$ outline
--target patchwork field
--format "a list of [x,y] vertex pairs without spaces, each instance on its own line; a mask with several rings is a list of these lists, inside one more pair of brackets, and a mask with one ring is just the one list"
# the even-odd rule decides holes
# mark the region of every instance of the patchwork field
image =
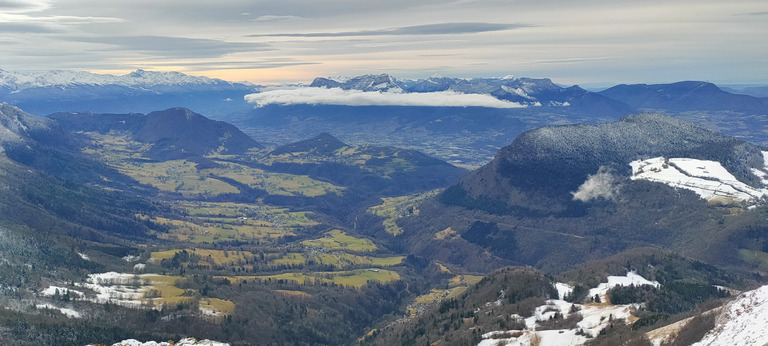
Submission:
[[369,282],[376,282],[385,283],[400,280],[400,276],[397,272],[383,269],[370,268],[368,269],[362,269],[346,271],[328,272],[292,273],[285,273],[272,275],[254,276],[217,276],[216,279],[227,279],[232,282],[237,282],[243,280],[258,280],[281,281],[279,280],[291,281],[301,284],[314,284],[318,282],[359,288]]
[[258,240],[266,240],[295,235],[297,230],[318,224],[307,217],[312,213],[304,211],[292,212],[287,209],[264,205],[232,203],[186,202],[181,202],[175,205],[184,214],[189,216],[184,220],[176,220],[160,217],[138,216],[161,225],[169,226],[168,233],[158,233],[157,236],[162,239],[200,243],[215,243],[223,241],[237,241],[250,242]]
[[386,232],[396,236],[404,232],[396,223],[397,219],[410,215],[419,215],[418,205],[423,201],[436,195],[442,191],[441,189],[431,191],[405,196],[382,198],[382,204],[368,208],[366,212],[370,214],[376,215],[384,218],[383,222]]
[[272,195],[298,196],[315,197],[331,193],[336,194],[340,194],[346,189],[327,182],[318,181],[305,175],[295,175],[283,173],[273,173],[239,164],[228,162],[216,161],[220,168],[203,170],[204,172],[228,178],[257,189],[263,190]]
[[322,248],[329,250],[341,250],[359,252],[371,252],[376,250],[377,246],[369,239],[358,238],[351,236],[340,230],[333,230],[325,234],[325,237],[313,240],[307,240],[302,242],[301,244],[307,246]]
[[151,253],[151,260],[160,261],[164,259],[171,259],[178,253],[185,251],[190,257],[193,255],[200,258],[198,265],[205,263],[209,265],[219,264],[220,265],[238,265],[253,259],[253,254],[248,251],[232,251],[220,250],[198,249],[175,249],[171,250],[161,251]]
[[354,266],[373,266],[380,267],[395,266],[401,264],[405,256],[399,256],[383,257],[361,256],[337,251],[331,252],[321,252],[311,251],[307,254],[299,253],[289,253],[280,258],[268,262],[274,266],[287,265],[318,264],[327,265],[331,265],[339,269]]

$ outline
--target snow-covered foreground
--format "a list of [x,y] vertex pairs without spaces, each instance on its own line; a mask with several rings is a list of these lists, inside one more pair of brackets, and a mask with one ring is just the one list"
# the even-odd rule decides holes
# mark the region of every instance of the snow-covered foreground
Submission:
[[143,342],[133,339],[124,340],[120,342],[114,344],[111,346],[229,346],[229,343],[223,343],[215,341],[207,340],[201,340],[199,341],[194,338],[186,338],[172,344],[168,342],[157,342],[153,341]]
[[[611,321],[616,319],[631,320],[631,310],[634,305],[613,305],[606,303],[574,304],[561,300],[572,289],[569,285],[557,283],[556,287],[561,299],[547,301],[545,305],[536,308],[532,316],[524,319],[526,329],[522,330],[494,331],[484,334],[479,346],[488,346],[505,345],[509,346],[528,345],[540,341],[540,345],[582,345],[591,338],[597,336],[602,329],[610,325]],[[629,272],[626,276],[610,276],[607,283],[603,283],[589,291],[591,295],[599,294],[603,300],[608,289],[617,285],[621,286],[650,284],[658,287],[660,283],[650,281],[633,272]],[[537,331],[537,323],[541,321],[547,321],[558,313],[567,316],[573,306],[577,309],[582,318],[573,329],[547,330]],[[522,317],[513,314],[512,319],[522,319]]]
[[[85,283],[74,283],[74,288],[63,287],[51,285],[40,292],[42,296],[51,297],[62,297],[66,295],[72,300],[92,302],[102,304],[108,303],[133,308],[151,307],[159,310],[168,299],[175,303],[188,297],[182,297],[184,290],[173,287],[174,277],[169,277],[156,274],[135,274],[110,272],[89,275]],[[226,314],[219,305],[210,303],[216,299],[210,298],[201,299],[199,309],[202,314],[208,316],[222,316]],[[80,317],[80,313],[74,310],[47,306],[47,308],[60,310],[65,314],[72,317]]]
[[[78,290],[55,286],[50,286],[41,292],[44,296],[54,296],[57,292],[62,295],[67,291],[73,298],[91,301],[97,303],[111,303],[123,306],[137,308],[142,304],[141,300],[144,296],[153,286],[146,285],[142,277],[149,274],[141,275],[141,276],[125,273],[108,272],[106,273],[90,274],[85,283],[76,283],[75,286],[83,290]],[[95,292],[95,295],[85,295],[84,290],[89,290]]]
[[[671,158],[657,157],[651,159],[634,161],[629,164],[632,168],[632,180],[645,180],[663,183],[673,187],[687,189],[693,191],[708,201],[729,203],[734,202],[749,202],[754,203],[768,195],[768,189],[762,188],[756,189],[738,180],[718,162],[685,158]],[[764,183],[768,183],[768,174],[760,170],[753,169],[753,173],[762,179]]]
[[715,328],[704,336],[703,340],[693,345],[702,346],[712,346],[723,345],[728,346],[751,345],[768,345],[768,286],[764,286],[755,290],[746,292],[724,307],[716,322]]

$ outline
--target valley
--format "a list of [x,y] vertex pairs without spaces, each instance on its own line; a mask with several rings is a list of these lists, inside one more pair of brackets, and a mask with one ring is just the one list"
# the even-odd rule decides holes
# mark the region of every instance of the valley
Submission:
[[[264,339],[277,344],[491,344],[613,344],[620,339],[659,344],[689,337],[701,339],[711,328],[705,319],[740,294],[764,285],[768,272],[768,236],[765,230],[766,152],[762,147],[675,117],[654,113],[628,114],[635,108],[581,89],[559,87],[546,80],[488,78],[472,81],[442,80],[444,90],[481,88],[505,91],[499,98],[528,105],[524,108],[269,105],[232,117],[241,128],[179,107],[142,114],[55,113],[40,118],[3,103],[2,199],[0,288],[5,309],[0,312],[0,324],[22,320],[26,323],[0,332],[8,340],[47,344],[114,343],[126,339],[177,340],[190,336],[244,346]],[[386,79],[411,93],[425,87]],[[357,89],[368,76],[340,88]]]

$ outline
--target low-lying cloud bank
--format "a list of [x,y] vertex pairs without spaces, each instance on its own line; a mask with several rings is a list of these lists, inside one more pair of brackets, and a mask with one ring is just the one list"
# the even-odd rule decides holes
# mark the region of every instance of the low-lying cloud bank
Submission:
[[345,90],[338,88],[328,88],[302,87],[304,88],[272,90],[245,96],[246,102],[255,104],[259,107],[273,104],[280,105],[290,105],[305,104],[316,105],[320,104],[331,105],[362,106],[425,106],[448,107],[477,107],[500,108],[522,108],[526,106],[517,103],[500,100],[489,95],[477,94],[465,94],[449,91],[425,93],[369,92],[354,90]]

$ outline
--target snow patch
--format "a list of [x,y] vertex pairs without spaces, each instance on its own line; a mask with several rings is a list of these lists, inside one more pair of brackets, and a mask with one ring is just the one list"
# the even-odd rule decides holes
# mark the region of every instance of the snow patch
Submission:
[[602,302],[607,302],[606,295],[610,289],[616,286],[628,286],[633,285],[637,286],[646,285],[651,285],[658,288],[661,284],[656,281],[650,281],[630,270],[625,276],[610,276],[607,278],[608,282],[599,284],[596,288],[590,289],[589,294],[590,298],[596,295],[600,296]]
[[229,346],[229,343],[225,343],[209,340],[207,339],[198,341],[194,338],[185,338],[173,344],[166,342],[161,342],[149,341],[144,343],[134,339],[128,339],[114,344],[111,346],[173,346],[171,345],[180,346]]
[[75,318],[80,318],[82,317],[81,313],[75,310],[67,308],[62,308],[54,306],[50,304],[37,304],[36,307],[38,309],[44,309],[57,310],[68,317]]
[[78,255],[84,260],[90,261],[88,260],[90,260],[89,256],[88,256],[85,254],[78,252]]
[[[575,304],[559,299],[554,300],[547,300],[545,305],[536,308],[532,316],[524,319],[518,315],[512,315],[511,319],[523,319],[525,323],[525,330],[492,331],[482,335],[483,339],[479,344],[485,346],[508,345],[532,345],[536,339],[540,345],[552,345],[559,346],[582,345],[591,338],[595,337],[615,319],[628,320],[632,310],[637,306],[633,304],[623,305],[613,305],[606,303]],[[608,289],[617,285],[636,285],[649,284],[658,287],[659,283],[654,281],[650,281],[633,272],[629,272],[624,276],[609,276],[606,283],[602,283],[590,291],[591,296],[597,294],[604,296]],[[547,321],[558,313],[567,316],[572,313],[580,314],[582,318],[573,329],[550,330],[536,331],[537,323]],[[555,283],[560,299],[573,290],[572,286],[561,283]],[[579,311],[572,312],[572,307]]]
[[571,294],[574,288],[574,287],[568,284],[562,283],[557,282],[556,284],[555,282],[555,287],[557,290],[559,299],[563,300],[566,296]]
[[634,161],[629,164],[632,168],[632,180],[645,180],[663,183],[676,188],[682,188],[693,191],[702,198],[710,201],[729,202],[734,201],[756,203],[768,194],[767,189],[756,189],[739,181],[718,162],[714,161],[685,158],[671,158],[657,157],[651,159]]
[[123,257],[121,258],[127,262],[132,262],[137,261],[141,258],[139,256],[129,255]]

